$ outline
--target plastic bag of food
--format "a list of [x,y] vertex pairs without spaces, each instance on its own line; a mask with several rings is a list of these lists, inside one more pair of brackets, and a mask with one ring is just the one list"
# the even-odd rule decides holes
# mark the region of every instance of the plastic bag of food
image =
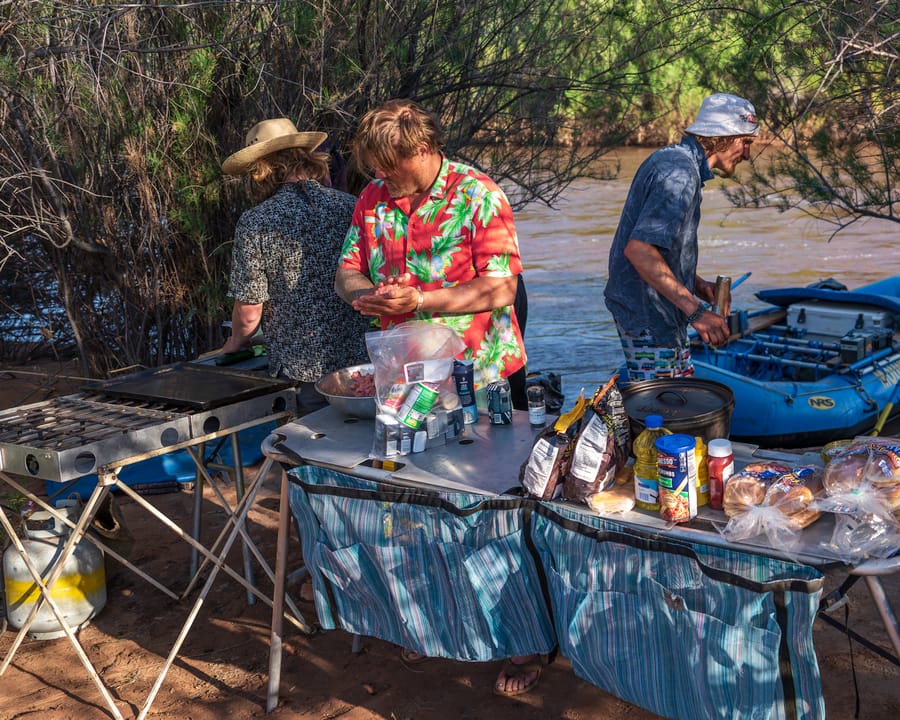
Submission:
[[830,540],[825,546],[843,561],[853,565],[868,559],[885,559],[896,554],[900,545],[900,529],[897,522],[885,519],[881,514],[858,511],[853,513],[839,513],[835,515],[835,527]]
[[554,424],[543,429],[536,438],[528,458],[520,467],[519,480],[529,496],[542,500],[551,500],[562,495],[564,482],[574,447],[574,442],[589,402],[581,395],[577,400],[574,408],[560,416]]
[[592,494],[604,491],[614,483],[617,467],[627,462],[630,445],[630,428],[621,395],[616,384],[618,375],[614,375],[605,385],[597,389],[585,414],[574,442],[571,459],[566,471],[563,494],[567,500],[582,501]]
[[749,466],[731,478],[726,486],[722,505],[730,519],[721,533],[730,541],[745,540],[765,533],[771,545],[791,551],[796,548],[799,538],[799,532],[820,517],[820,511],[813,506],[814,499],[822,490],[821,469],[811,466],[789,468],[776,464],[766,463]]
[[588,409],[580,430],[573,443],[573,450],[565,477],[563,495],[568,501],[584,501],[588,496],[606,490],[614,483],[616,466],[614,436],[606,418],[592,409]]
[[848,445],[831,459],[825,467],[823,482],[826,492],[830,495],[856,490],[862,486],[889,489],[900,487],[900,438],[861,438]]
[[618,514],[623,514],[632,510],[635,505],[633,487],[624,485],[615,485],[610,488],[588,496],[585,501],[591,509],[603,515]]
[[461,408],[452,374],[455,356],[465,349],[464,343],[455,331],[445,325],[421,321],[410,321],[384,331],[366,333],[367,351],[374,367],[376,413],[372,457],[383,459],[423,450],[429,441],[443,444],[451,426],[462,425]]
[[835,528],[828,548],[846,562],[853,563],[870,558],[885,558],[895,554],[900,546],[900,440],[893,438],[861,438],[848,445],[833,457],[826,466],[823,479],[826,495],[815,502],[817,509],[835,514]]
[[726,484],[723,496],[723,510],[729,518],[737,516],[761,504],[770,485],[779,477],[789,472],[791,468],[779,463],[750,463],[739,472],[733,475]]
[[366,334],[367,351],[375,369],[376,402],[381,410],[387,402],[396,402],[397,386],[408,386],[418,383],[440,384],[451,378],[454,358],[465,349],[465,345],[457,333],[446,325],[422,321],[409,321],[383,331],[374,331]]

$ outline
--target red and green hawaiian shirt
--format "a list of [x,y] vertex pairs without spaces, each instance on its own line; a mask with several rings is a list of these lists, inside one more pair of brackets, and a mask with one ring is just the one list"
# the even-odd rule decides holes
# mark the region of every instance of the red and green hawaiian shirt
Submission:
[[[428,197],[410,217],[402,210],[379,179],[373,180],[360,194],[342,250],[341,267],[361,272],[376,283],[389,277],[409,272],[413,278],[412,284],[425,290],[456,286],[478,276],[505,277],[521,274],[522,268],[512,211],[504,192],[484,174],[469,166],[443,158],[441,169]],[[525,366],[526,357],[520,329],[512,305],[473,314],[450,314],[422,312],[380,317],[382,330],[410,319],[438,321],[452,328],[461,336],[467,348],[461,357],[474,359],[475,387],[512,374]]]

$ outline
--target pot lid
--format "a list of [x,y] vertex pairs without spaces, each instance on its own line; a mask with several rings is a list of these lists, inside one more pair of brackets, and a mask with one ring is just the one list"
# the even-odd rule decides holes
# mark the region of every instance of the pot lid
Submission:
[[674,379],[661,379],[633,382],[623,386],[621,390],[626,411],[629,416],[642,422],[649,415],[662,415],[665,421],[694,420],[726,411],[730,411],[734,405],[734,398],[732,390],[724,384],[713,381],[695,378],[678,378]]

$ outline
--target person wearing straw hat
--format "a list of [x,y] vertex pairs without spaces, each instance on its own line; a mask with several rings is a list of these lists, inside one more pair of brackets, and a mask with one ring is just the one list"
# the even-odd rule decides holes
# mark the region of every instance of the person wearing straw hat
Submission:
[[249,177],[251,194],[257,205],[243,212],[235,228],[228,296],[233,297],[232,333],[220,351],[224,354],[236,352],[248,346],[264,321],[269,374],[297,381],[298,414],[305,414],[325,406],[328,402],[314,389],[315,381],[331,371],[368,361],[364,337],[369,325],[334,293],[333,282],[343,242],[357,198],[329,186],[329,156],[318,149],[327,138],[325,132],[300,132],[289,118],[276,118],[259,122],[247,133],[244,147],[226,158],[222,165],[224,174]]
[[605,302],[615,321],[625,355],[628,379],[635,380],[693,376],[687,329],[692,325],[702,341],[716,347],[725,343],[729,336],[728,322],[706,305],[714,300],[715,284],[697,275],[698,251],[697,231],[700,219],[701,190],[716,173],[729,179],[740,162],[749,159],[749,149],[760,129],[755,110],[750,101],[731,94],[717,93],[704,99],[693,123],[685,129],[681,142],[655,150],[640,166],[632,182],[609,254]]

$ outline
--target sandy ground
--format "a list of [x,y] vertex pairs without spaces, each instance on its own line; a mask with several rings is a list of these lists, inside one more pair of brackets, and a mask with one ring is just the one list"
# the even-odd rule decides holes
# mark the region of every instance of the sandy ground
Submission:
[[[423,718],[523,720],[552,719],[568,720],[611,719],[650,720],[658,716],[622,701],[576,677],[564,657],[546,669],[536,691],[513,700],[495,697],[491,690],[499,665],[430,660],[411,669],[401,664],[396,647],[376,639],[364,638],[360,654],[352,653],[352,638],[340,630],[305,636],[291,629],[286,636],[280,706],[267,717],[312,720],[417,720]],[[220,574],[147,716],[197,720],[265,717],[270,608],[261,602],[249,606],[239,584]],[[197,595],[176,603],[131,572],[109,563],[107,607],[77,636],[124,718],[138,715]],[[56,720],[107,718],[113,716],[66,638],[46,641],[25,639],[0,681],[0,718]],[[813,631],[829,718],[854,718],[859,697],[859,718],[870,720],[895,717],[900,713],[900,669],[818,619]],[[118,502],[127,527],[135,539],[129,558],[150,574],[179,591],[187,584],[189,546],[126,498]],[[0,370],[0,408],[16,406],[71,392],[78,382],[59,377],[78,374],[71,366],[53,365],[51,377],[40,374],[49,368]],[[263,490],[251,513],[251,532],[264,556],[273,562],[277,517],[278,476],[264,478]],[[850,591],[850,621],[853,628],[889,651],[891,645],[862,581]],[[189,527],[192,505],[190,492],[152,496],[153,504],[184,527]],[[206,491],[203,508],[204,534],[209,538],[224,522],[211,491]],[[308,621],[315,619],[307,585],[292,588]],[[900,575],[884,582],[889,598],[900,598]],[[16,635],[11,629],[0,635],[0,651],[5,657]],[[296,538],[292,538],[292,567],[298,566],[300,552]],[[225,495],[234,497],[229,481],[219,481]],[[240,553],[236,549],[229,561],[239,570]],[[843,579],[837,575],[828,577],[828,589]],[[262,590],[272,592],[269,583],[260,581]]]

